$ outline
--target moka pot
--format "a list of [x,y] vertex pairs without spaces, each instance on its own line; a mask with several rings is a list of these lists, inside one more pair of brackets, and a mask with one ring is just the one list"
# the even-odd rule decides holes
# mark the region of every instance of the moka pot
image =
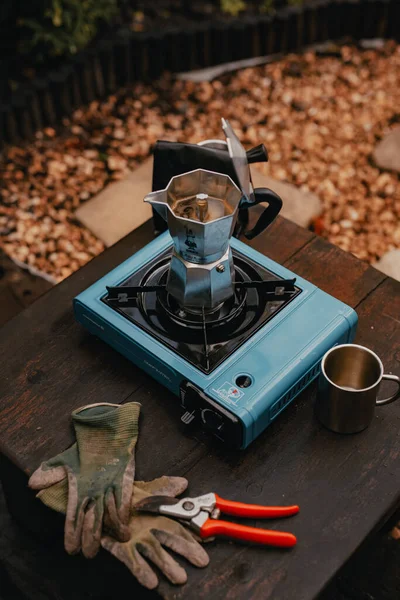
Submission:
[[174,245],[167,283],[167,290],[183,306],[213,309],[233,295],[234,271],[232,255],[229,242],[235,227],[237,215],[242,193],[229,176],[207,170],[199,169],[172,178],[165,189],[148,194],[145,198],[167,222]]

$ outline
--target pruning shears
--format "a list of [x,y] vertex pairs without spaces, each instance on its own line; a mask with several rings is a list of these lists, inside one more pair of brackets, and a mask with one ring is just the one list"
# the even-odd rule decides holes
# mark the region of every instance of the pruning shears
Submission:
[[193,498],[189,497],[178,499],[165,496],[151,496],[140,501],[133,507],[139,511],[150,512],[174,518],[186,524],[196,532],[202,539],[217,536],[221,536],[233,538],[270,546],[286,548],[293,547],[298,541],[292,533],[257,528],[218,519],[222,513],[237,517],[261,519],[271,519],[287,517],[297,514],[299,510],[298,505],[281,507],[273,506],[262,506],[227,500],[220,497],[213,492]]

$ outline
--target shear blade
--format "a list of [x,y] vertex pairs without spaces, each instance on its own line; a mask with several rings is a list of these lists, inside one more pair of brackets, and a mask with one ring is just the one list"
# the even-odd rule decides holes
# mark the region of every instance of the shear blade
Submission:
[[166,496],[151,496],[143,499],[134,505],[134,509],[139,511],[155,513],[160,514],[160,506],[171,505],[176,505],[179,501],[178,499]]

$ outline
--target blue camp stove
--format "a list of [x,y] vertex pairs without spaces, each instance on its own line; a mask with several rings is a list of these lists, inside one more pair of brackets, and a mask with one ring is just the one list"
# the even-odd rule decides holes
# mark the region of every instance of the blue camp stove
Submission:
[[[318,376],[322,355],[333,346],[353,340],[357,324],[357,315],[353,309],[233,237],[231,243],[235,273],[236,290],[233,297],[207,312],[195,307],[182,307],[164,288],[173,249],[171,235],[166,231],[75,298],[74,307],[76,318],[85,328],[106,342],[161,383],[178,397],[182,410],[182,422],[187,425],[197,423],[223,441],[236,447],[245,448]],[[285,293],[281,281],[293,281],[290,293]]]

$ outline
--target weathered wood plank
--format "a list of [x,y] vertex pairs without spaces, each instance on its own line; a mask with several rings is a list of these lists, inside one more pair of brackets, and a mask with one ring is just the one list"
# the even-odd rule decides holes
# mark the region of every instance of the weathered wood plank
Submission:
[[313,283],[325,291],[353,307],[357,305],[372,289],[385,279],[385,275],[354,256],[326,242],[321,237],[314,237],[312,241],[304,247],[285,263],[285,266]]
[[90,262],[86,267],[58,285],[2,328],[1,333],[0,359],[8,375],[0,381],[0,442],[2,450],[7,456],[11,453],[23,471],[30,473],[44,457],[58,452],[71,443],[72,435],[69,425],[70,413],[78,406],[89,402],[104,401],[121,402],[144,382],[144,374],[116,352],[110,352],[108,346],[86,332],[75,322],[72,309],[72,298],[117,264],[148,242],[152,235],[152,228],[149,222],[139,229],[130,239],[126,238],[103,255]]
[[0,288],[0,327],[22,311],[23,306],[15,296],[12,291],[11,287],[8,285],[2,285]]
[[[10,324],[5,325],[0,334],[3,341],[0,350],[0,359],[7,367],[7,377],[0,382],[0,443],[6,455],[11,455],[24,471],[30,473],[45,458],[65,449],[73,439],[69,424],[72,410],[83,403],[111,400],[120,403],[142,385],[153,385],[149,377],[98,339],[86,333],[80,325],[75,322],[72,310],[73,297],[151,240],[153,236],[153,224],[149,221],[53,289],[49,293],[23,312]],[[307,241],[312,234],[283,219],[279,219],[271,228],[271,235],[261,236],[264,248],[277,259],[280,252],[284,256],[288,256]],[[169,404],[176,406],[176,399],[165,390],[160,388],[159,396],[170,397]]]
[[27,306],[52,287],[51,283],[41,277],[33,275],[26,270],[19,267],[6,255],[0,249],[0,327],[13,317],[21,312],[23,308]]
[[[300,503],[302,511],[298,517],[276,524],[280,529],[292,531],[299,536],[299,545],[293,552],[284,552],[221,541],[210,544],[211,565],[203,571],[190,568],[189,583],[181,589],[162,584],[159,592],[167,598],[180,597],[244,598],[248,596],[285,600],[314,598],[317,594],[366,536],[399,501],[393,481],[399,480],[400,468],[397,446],[399,408],[396,404],[383,409],[373,427],[358,436],[340,437],[323,430],[313,418],[314,385],[285,411],[269,429],[244,452],[233,452],[202,436],[186,437],[179,427],[177,399],[106,345],[85,333],[73,320],[71,298],[152,239],[152,225],[147,223],[51,291],[2,329],[0,356],[6,376],[0,382],[0,441],[3,452],[27,475],[44,459],[65,449],[73,440],[69,426],[70,412],[78,406],[93,401],[140,401],[143,405],[140,437],[137,454],[137,478],[150,478],[162,474],[189,475],[192,495],[214,490],[225,497],[260,503]],[[254,241],[254,246],[339,298],[354,306],[360,303],[360,339],[375,348],[389,368],[396,368],[390,353],[396,356],[400,345],[396,317],[399,313],[400,289],[372,268],[280,218],[264,236]],[[23,478],[21,494],[27,482]],[[109,577],[106,569],[101,577]]]
[[[283,264],[291,257],[315,238],[315,235],[310,231],[301,227],[290,221],[280,217],[278,217],[268,229],[250,242],[244,238],[241,240],[250,245],[255,249],[281,264]],[[258,217],[262,211],[260,205],[250,210],[250,217],[249,228],[253,227]]]
[[[234,454],[215,448],[206,461],[202,461],[187,473],[193,494],[215,491],[222,496],[260,504],[298,503],[302,509],[299,515],[284,521],[274,521],[274,527],[295,533],[298,537],[298,547],[288,552],[217,541],[209,547],[213,569],[206,571],[190,570],[189,588],[176,591],[162,583],[162,593],[165,598],[181,598],[196,589],[196,598],[243,598],[248,597],[285,600],[315,598],[338,570],[372,531],[388,518],[400,503],[400,447],[399,442],[400,402],[377,409],[375,421],[367,430],[357,435],[341,436],[325,430],[316,420],[313,413],[316,385],[312,385],[246,452]],[[381,356],[387,371],[400,372],[400,283],[387,279],[362,302],[358,309],[360,320],[357,342],[372,348]],[[257,527],[266,526],[265,522],[257,521]]]
[[[359,329],[357,337],[357,342],[367,346],[379,354],[384,364],[385,372],[391,372],[399,374],[400,368],[400,283],[390,278],[386,278],[385,280],[357,309],[360,319],[366,325]],[[378,416],[387,412],[384,407],[377,411]]]
[[[38,537],[33,537],[26,529],[21,527],[11,518],[6,509],[0,484],[0,600],[86,600],[90,599],[105,600],[119,600],[125,596],[131,598],[150,599],[159,598],[158,594],[149,592],[139,585],[125,566],[101,549],[95,560],[86,560],[82,555],[72,556],[68,555],[63,548],[62,516],[47,510],[47,518],[42,527],[47,529],[52,516],[58,517],[58,534],[56,540],[39,543]],[[35,519],[34,513],[28,518]]]

